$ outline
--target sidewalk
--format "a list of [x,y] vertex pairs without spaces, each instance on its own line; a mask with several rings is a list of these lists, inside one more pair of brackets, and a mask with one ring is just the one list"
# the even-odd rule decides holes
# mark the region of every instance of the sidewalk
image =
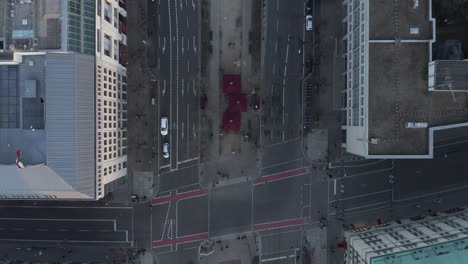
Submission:
[[154,93],[156,81],[149,67],[150,62],[156,58],[149,58],[150,55],[154,56],[154,52],[149,52],[153,49],[156,49],[154,38],[154,30],[149,30],[148,26],[153,24],[153,18],[156,16],[150,16],[149,13],[154,13],[155,9],[149,9],[149,1],[129,1],[127,6],[128,20],[128,27],[136,30],[128,30],[128,55],[129,63],[127,67],[128,71],[128,88],[127,92],[128,100],[127,106],[128,116],[128,169],[127,167],[129,191],[114,198],[120,200],[128,200],[131,195],[135,194],[141,197],[152,197],[153,193],[153,188],[154,168],[157,164],[158,157],[153,155],[153,150],[154,140],[153,135],[157,125],[158,124],[154,124],[154,107],[151,103],[151,97]]
[[[203,92],[209,97],[206,109],[201,111],[201,151],[200,184],[205,187],[213,187],[219,184],[224,185],[248,180],[247,174],[251,177],[259,174],[257,149],[260,123],[259,112],[255,111],[250,107],[242,115],[241,131],[222,131],[220,127],[224,110],[228,107],[227,96],[222,91],[220,84],[224,74],[241,74],[242,92],[247,94],[249,101],[253,92],[260,94],[260,64],[252,61],[255,54],[261,50],[255,48],[256,39],[249,36],[257,34],[252,30],[259,30],[260,26],[253,28],[252,23],[257,23],[254,18],[260,15],[255,16],[252,10],[254,6],[252,0],[227,1],[207,0],[202,2],[205,9],[209,10],[209,28],[202,29],[202,36],[211,36],[207,40],[210,52],[202,53],[202,61],[207,60],[208,69],[202,72],[202,82]],[[209,31],[209,34],[204,34],[203,30]]]

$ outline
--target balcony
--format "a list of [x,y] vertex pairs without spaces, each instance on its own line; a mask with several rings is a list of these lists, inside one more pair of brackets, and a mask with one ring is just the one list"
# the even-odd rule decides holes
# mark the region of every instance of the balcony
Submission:
[[126,45],[124,45],[124,44],[120,42],[119,45],[119,63],[125,67],[126,67],[127,63],[126,58]]
[[127,13],[126,9],[120,6],[119,7],[119,14],[124,17],[127,17]]
[[124,22],[122,21],[120,21],[119,24],[119,33],[124,34],[126,34],[126,26]]

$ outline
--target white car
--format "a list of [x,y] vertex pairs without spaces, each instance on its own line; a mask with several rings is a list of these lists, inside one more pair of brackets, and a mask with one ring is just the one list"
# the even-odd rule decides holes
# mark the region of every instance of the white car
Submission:
[[162,148],[163,152],[163,157],[165,158],[169,158],[169,143],[164,143],[163,146],[163,150]]
[[160,126],[161,135],[164,136],[168,134],[168,118],[166,117],[161,117],[161,128]]
[[307,15],[306,18],[306,29],[307,31],[311,31],[313,28],[313,19],[312,15]]

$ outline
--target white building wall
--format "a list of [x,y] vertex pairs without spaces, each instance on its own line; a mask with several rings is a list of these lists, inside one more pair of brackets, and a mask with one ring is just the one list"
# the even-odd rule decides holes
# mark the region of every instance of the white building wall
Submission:
[[96,60],[97,126],[96,140],[97,158],[97,190],[98,196],[102,197],[106,194],[104,191],[104,185],[127,176],[126,134],[126,68],[119,63],[119,44],[124,38],[124,34],[119,34],[119,11],[120,9],[118,1],[112,0],[96,0]]
[[347,3],[347,33],[346,38],[347,42],[346,53],[347,58],[346,73],[347,80],[346,85],[347,94],[346,109],[346,130],[347,132],[346,141],[347,152],[366,157],[368,153],[368,95],[369,91],[368,82],[368,73],[369,25],[369,5],[368,0],[349,0]]

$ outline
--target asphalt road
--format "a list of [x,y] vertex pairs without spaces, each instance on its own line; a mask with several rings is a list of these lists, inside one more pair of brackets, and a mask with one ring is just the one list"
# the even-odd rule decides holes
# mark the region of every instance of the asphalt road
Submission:
[[161,143],[170,143],[170,157],[166,159],[161,156],[159,166],[164,171],[172,171],[185,166],[189,163],[198,159],[199,155],[199,140],[198,136],[199,124],[199,55],[200,9],[198,0],[185,0],[177,1],[162,0],[149,3],[157,6],[157,21],[154,25],[158,34],[156,41],[158,53],[159,97],[158,102],[161,116],[166,116],[169,120],[169,134],[161,138]]
[[85,244],[104,245],[112,245],[118,247],[129,247],[133,245],[134,235],[133,237],[134,223],[133,217],[134,209],[130,206],[100,206],[96,205],[80,206],[63,205],[61,206],[22,205],[0,206],[0,241],[5,242],[21,242],[26,244],[59,243],[70,245],[81,245]]
[[265,49],[261,54],[265,54],[262,65],[263,93],[265,104],[262,108],[262,134],[261,143],[264,147],[274,144],[300,138],[302,126],[302,87],[303,71],[302,67],[304,54],[302,40],[304,40],[305,31],[304,1],[291,1],[271,0],[266,6],[268,14],[266,24]]

